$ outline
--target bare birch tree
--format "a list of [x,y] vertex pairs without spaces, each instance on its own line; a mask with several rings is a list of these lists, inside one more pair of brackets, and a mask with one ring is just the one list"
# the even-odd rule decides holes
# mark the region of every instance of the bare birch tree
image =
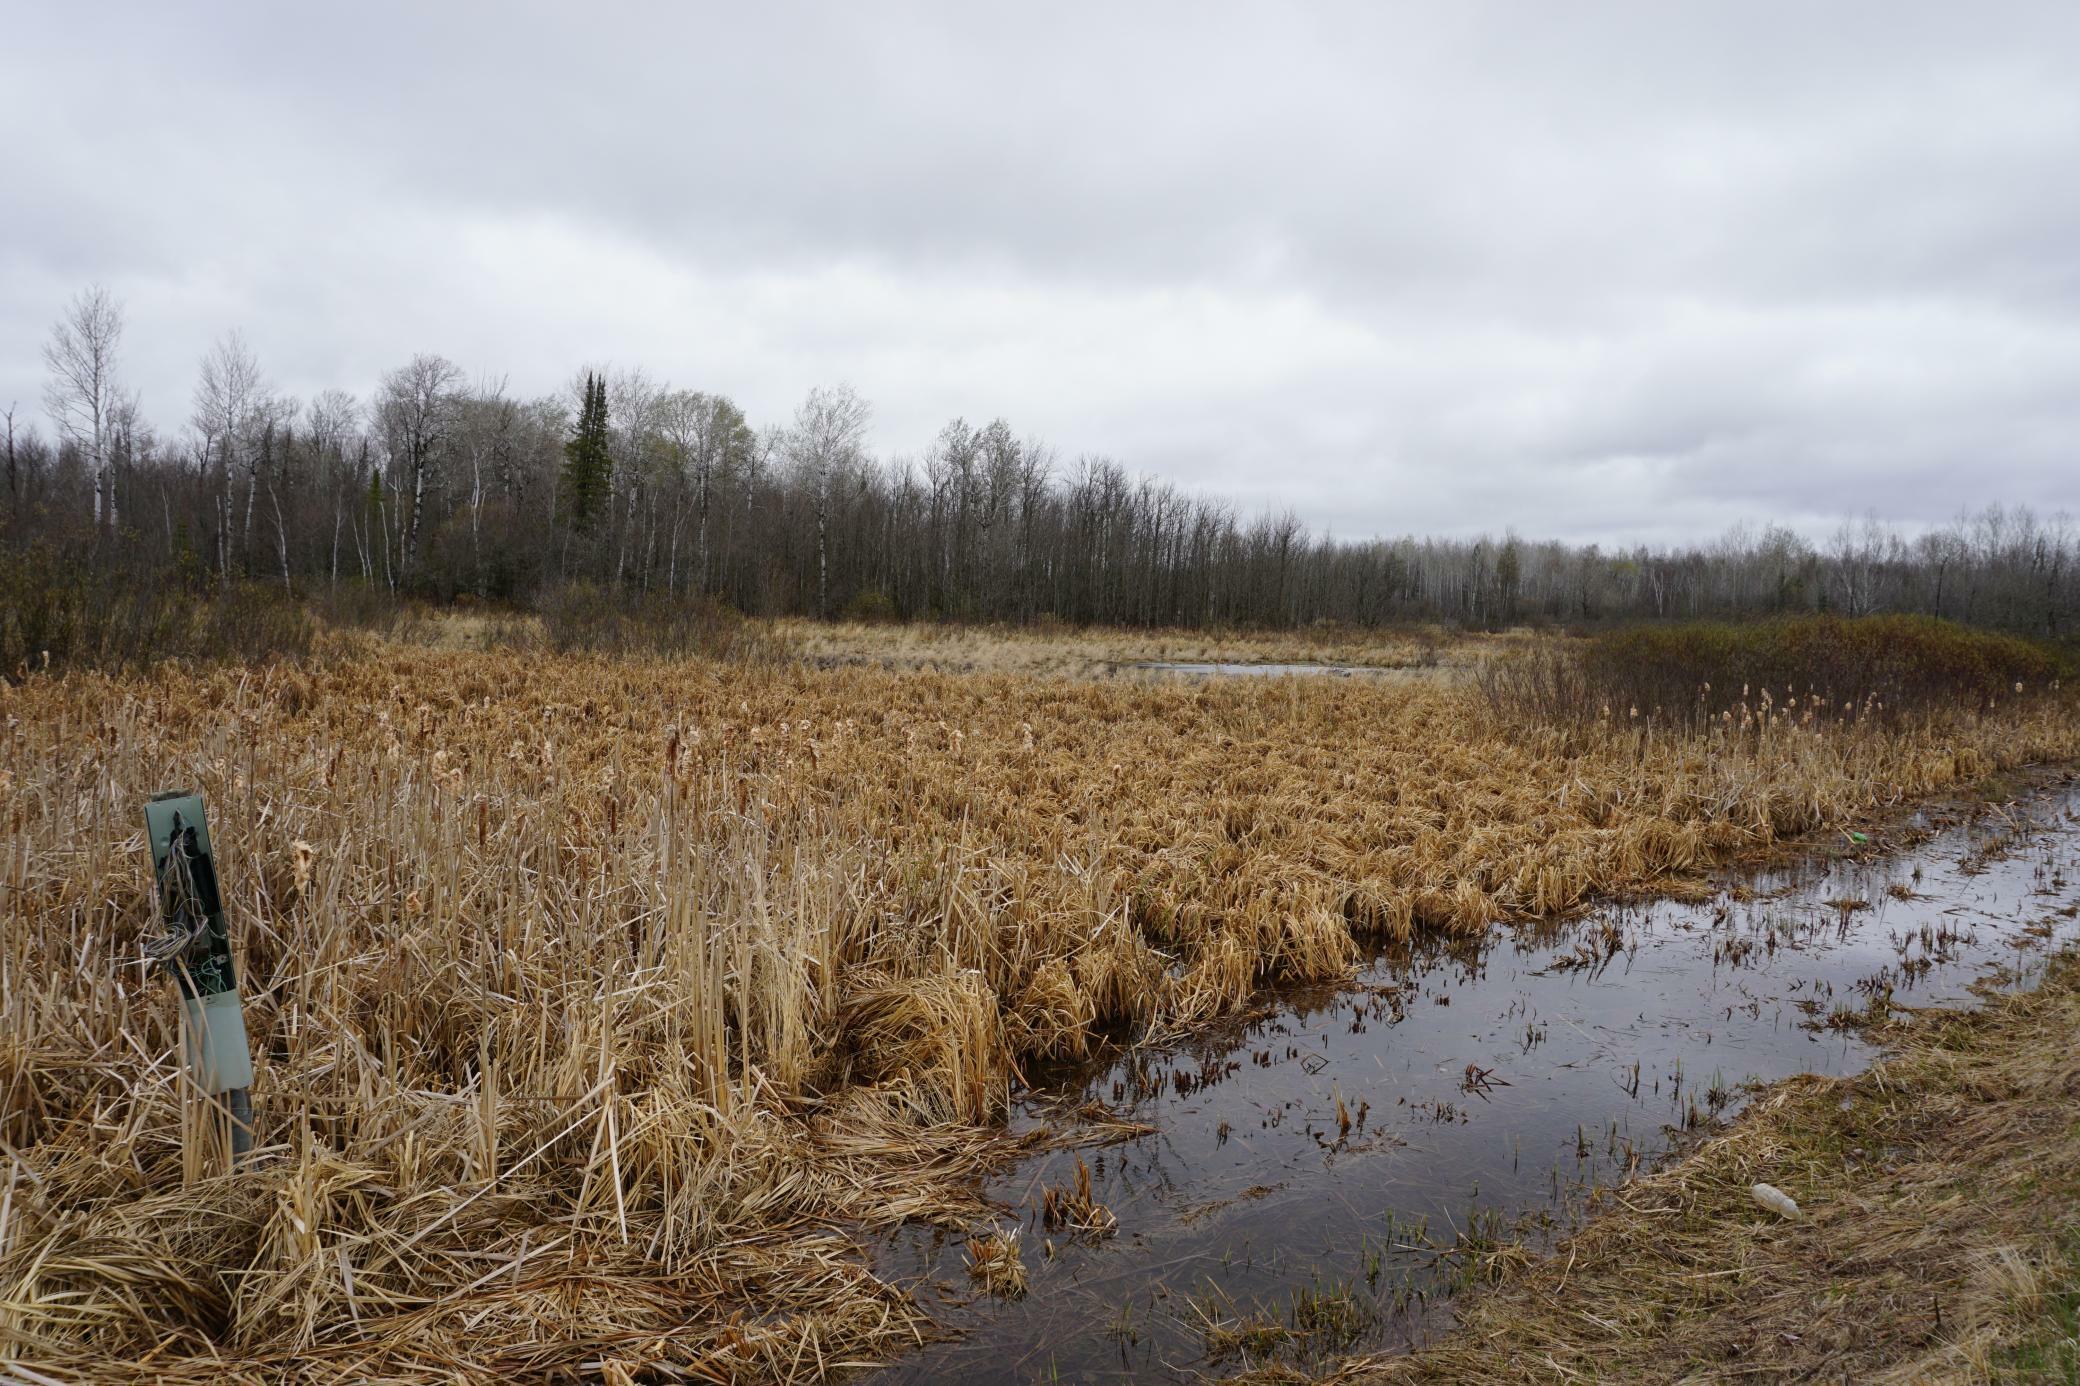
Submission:
[[246,494],[239,543],[240,563],[248,561],[252,518],[260,465],[256,434],[260,419],[267,411],[267,384],[256,357],[238,330],[226,331],[202,358],[193,398],[191,424],[200,436],[206,464],[213,451],[219,471],[218,510],[218,553],[220,577],[229,580],[234,477],[240,469],[246,473]]
[[810,491],[815,516],[817,563],[817,616],[827,616],[829,575],[828,546],[829,512],[834,483],[841,472],[861,460],[872,407],[847,384],[813,388],[798,410],[786,440],[785,453],[797,476]]
[[19,503],[20,485],[15,417],[18,405],[12,402],[5,412],[6,450],[6,461],[9,499],[13,503]]
[[419,354],[407,365],[385,375],[377,413],[389,438],[394,464],[402,470],[401,488],[405,493],[405,515],[400,574],[407,582],[417,576],[419,547],[428,491],[452,422],[461,370],[438,354]]
[[96,530],[113,529],[117,522],[115,490],[110,457],[110,436],[115,417],[123,402],[116,371],[124,322],[123,309],[106,288],[96,284],[79,292],[55,325],[42,353],[50,375],[44,394],[47,411],[61,438],[86,454],[93,485],[93,522]]

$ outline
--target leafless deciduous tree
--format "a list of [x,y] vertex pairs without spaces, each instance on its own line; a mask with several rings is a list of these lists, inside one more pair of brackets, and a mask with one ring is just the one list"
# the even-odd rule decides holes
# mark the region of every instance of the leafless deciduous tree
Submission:
[[[517,603],[572,578],[628,593],[700,593],[748,612],[1218,627],[1431,621],[1483,626],[1835,612],[1918,612],[2070,640],[2080,623],[2080,537],[2065,517],[1996,506],[1930,529],[1859,519],[1818,543],[1782,527],[1745,528],[1700,545],[1576,546],[1519,537],[1332,539],[1283,514],[1249,517],[1096,456],[1057,460],[1004,421],[950,423],[915,460],[870,455],[867,401],[846,388],[814,390],[783,426],[759,431],[722,395],[668,387],[633,369],[608,370],[601,505],[582,532],[557,513],[575,399],[513,397],[497,377],[473,386],[444,358],[423,355],[389,376],[368,408],[334,390],[303,409],[271,392],[246,344],[232,333],[203,358],[193,417],[197,446],[164,448],[113,374],[121,317],[104,291],[76,299],[51,341],[53,417],[67,425],[53,446],[31,428],[10,429],[0,542],[136,561],[142,574],[189,568],[202,553],[227,580],[271,566],[291,591],[351,577],[437,599],[465,592]],[[262,491],[273,519],[271,565],[258,555],[251,515]],[[129,528],[114,547],[108,525],[118,481]],[[164,515],[148,536],[134,526],[143,515]]]
[[665,389],[639,367],[607,372],[609,413],[612,424],[609,443],[613,497],[621,511],[612,576],[617,586],[627,578],[632,557],[639,560],[639,582],[647,587],[648,555],[653,549],[656,529],[655,500],[661,488],[659,434]]
[[813,388],[796,413],[785,444],[788,463],[810,492],[815,517],[817,556],[817,615],[829,615],[829,515],[833,489],[843,472],[861,463],[866,430],[871,417],[871,406],[847,384]]
[[6,462],[10,502],[18,502],[21,490],[16,433],[16,403],[12,402],[5,412],[6,450]]
[[690,589],[705,595],[712,585],[711,540],[716,514],[715,497],[727,480],[749,468],[759,442],[740,410],[727,398],[699,391],[680,390],[667,393],[660,404],[658,428],[662,452],[673,491],[672,521],[667,556],[667,590],[679,590],[679,543],[685,508],[691,506],[694,523],[694,551]]
[[352,475],[346,460],[350,446],[359,429],[361,409],[353,394],[339,389],[324,389],[312,400],[309,410],[307,435],[319,473],[328,480],[332,513],[328,575],[329,583],[338,582],[341,541],[349,507],[358,496],[358,478]]
[[124,322],[123,308],[104,286],[94,285],[78,293],[54,327],[42,353],[50,375],[43,398],[50,418],[64,440],[87,454],[93,485],[92,511],[95,529],[113,529],[117,521],[115,491],[110,458],[111,431],[124,402],[116,373]]
[[254,502],[258,487],[260,462],[259,435],[270,410],[267,383],[255,355],[235,328],[221,337],[201,359],[190,422],[200,437],[200,449],[206,468],[214,457],[219,484],[218,562],[220,574],[228,579],[232,557],[230,541],[234,477],[244,472],[246,491],[240,535],[240,562],[248,560]]
[[385,375],[377,409],[407,501],[402,550],[402,573],[408,581],[417,575],[420,540],[429,484],[433,481],[454,415],[462,372],[451,362],[438,354],[419,354],[407,365]]

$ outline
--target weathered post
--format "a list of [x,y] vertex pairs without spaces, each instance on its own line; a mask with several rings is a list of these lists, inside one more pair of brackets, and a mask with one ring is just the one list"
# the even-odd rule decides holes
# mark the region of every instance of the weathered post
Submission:
[[185,1059],[196,1086],[220,1105],[228,1122],[232,1155],[240,1158],[252,1148],[253,1126],[249,1092],[253,1072],[227,929],[201,797],[176,791],[155,796],[145,806],[148,843],[152,856],[164,934],[146,944],[145,954],[175,976],[182,1002]]

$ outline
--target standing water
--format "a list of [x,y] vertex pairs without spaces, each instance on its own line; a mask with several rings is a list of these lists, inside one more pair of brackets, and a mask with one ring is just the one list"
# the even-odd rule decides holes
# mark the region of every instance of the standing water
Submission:
[[[1682,1132],[1739,1109],[1750,1083],[1861,1070],[1874,1054],[1857,1023],[1887,1006],[1959,1005],[1979,986],[2026,986],[2051,949],[2080,935],[2080,790],[2071,785],[1940,830],[1893,857],[1814,864],[1727,881],[1709,903],[1613,907],[1563,925],[1389,950],[1348,986],[1282,993],[1276,1004],[1172,1047],[1125,1053],[1043,1085],[1019,1105],[1013,1127],[1069,1126],[1095,1102],[1129,1127],[1092,1128],[1093,1143],[1026,1159],[987,1188],[1019,1233],[1030,1293],[1013,1302],[985,1298],[965,1275],[964,1239],[906,1227],[876,1248],[881,1271],[910,1286],[953,1334],[877,1374],[880,1382],[1189,1380],[1274,1360],[1299,1364],[1420,1341],[1437,1327],[1465,1260],[1443,1249],[1481,1245],[1508,1231],[1539,1246],[1578,1222],[1591,1189],[1612,1185],[1667,1151]],[[1117,1235],[1095,1241],[1045,1217],[1046,1191],[1075,1189],[1082,1161],[1095,1199],[1118,1217]]]

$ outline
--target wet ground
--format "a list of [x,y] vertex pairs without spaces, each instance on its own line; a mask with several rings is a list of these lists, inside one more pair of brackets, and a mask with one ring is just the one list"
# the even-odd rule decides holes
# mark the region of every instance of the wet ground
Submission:
[[[1710,902],[1608,908],[1554,930],[1499,932],[1481,946],[1431,947],[1381,954],[1350,987],[1284,994],[1253,1015],[1169,1049],[1128,1054],[1052,1080],[1023,1101],[1017,1123],[1075,1127],[1074,1110],[1095,1103],[1147,1129],[1125,1140],[1034,1156],[990,1185],[1006,1230],[1017,1227],[1030,1290],[1022,1300],[980,1298],[966,1271],[965,1240],[907,1228],[875,1248],[881,1270],[909,1284],[956,1334],[875,1375],[877,1382],[1193,1380],[1272,1360],[1299,1364],[1418,1340],[1442,1326],[1468,1250],[1512,1230],[1538,1243],[1577,1221],[1592,1189],[1613,1185],[1692,1131],[1739,1110],[1750,1082],[1859,1070],[1873,1055],[1856,1022],[1887,1007],[1968,1004],[1975,986],[2026,986],[2051,948],[2080,937],[2080,789],[2069,782],[2008,809],[1906,835],[1923,839],[1891,854],[1729,880]],[[1117,1233],[1093,1238],[1076,1192],[1080,1160]]]

